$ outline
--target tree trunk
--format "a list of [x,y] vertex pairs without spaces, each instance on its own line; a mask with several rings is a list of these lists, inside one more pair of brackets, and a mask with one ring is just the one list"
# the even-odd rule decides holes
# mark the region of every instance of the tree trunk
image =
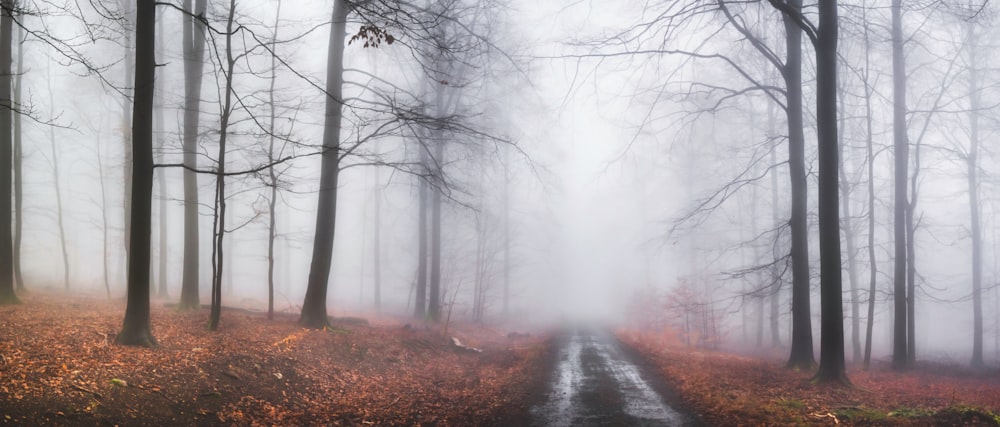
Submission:
[[133,119],[133,163],[130,234],[127,281],[127,305],[122,329],[115,341],[122,345],[155,346],[156,342],[151,332],[150,315],[150,273],[151,197],[153,176],[152,141],[152,114],[154,93],[155,57],[155,2],[140,1],[137,8],[136,31],[135,101]]
[[[204,25],[199,19],[185,16],[182,18],[185,88],[184,126],[183,127],[183,161],[186,167],[183,173],[184,189],[184,231],[182,285],[180,304],[181,309],[200,309],[199,284],[199,236],[198,193],[197,174],[192,170],[197,168],[198,146],[198,137],[204,52],[205,48]],[[207,0],[196,0],[192,10],[192,0],[183,0],[183,9],[202,18],[205,14]]]
[[966,24],[968,31],[968,40],[965,47],[969,52],[969,115],[970,126],[969,139],[969,148],[966,158],[970,213],[970,231],[972,243],[972,290],[973,312],[973,344],[971,365],[976,368],[984,367],[983,354],[983,324],[982,301],[982,233],[980,220],[979,179],[978,161],[979,141],[979,111],[981,107],[979,74],[977,68],[978,63],[976,55],[981,53],[977,45],[974,23],[970,21]]
[[[50,151],[52,164],[53,179],[53,183],[56,199],[56,214],[62,259],[63,263],[64,289],[69,291],[69,263],[64,223],[61,190],[59,175],[59,157],[56,143],[55,126],[49,126]],[[52,116],[56,117],[54,95],[51,83],[52,79],[51,72],[51,60],[47,67],[47,85],[49,93],[49,105]]]
[[[843,218],[841,222],[846,246],[848,275],[850,288],[851,308],[851,335],[853,362],[857,363],[861,361],[860,326],[860,316],[858,276],[857,268],[855,234],[853,218],[851,210],[851,184],[847,175],[847,162],[844,154],[846,149],[844,139],[845,114],[841,114],[838,122],[839,130],[838,150],[841,161],[839,166],[840,192],[842,203]],[[844,90],[842,85],[837,84],[842,106]]]
[[327,290],[333,250],[340,154],[340,140],[343,98],[342,94],[344,53],[346,34],[346,24],[349,8],[345,0],[334,0],[332,24],[329,40],[327,74],[327,93],[323,142],[320,184],[313,251],[307,289],[299,323],[308,328],[320,329],[328,325],[326,305]]
[[226,198],[225,181],[226,151],[229,121],[232,111],[232,99],[234,71],[235,62],[232,51],[232,39],[236,0],[230,0],[230,4],[226,30],[226,43],[225,48],[227,69],[224,74],[226,81],[223,109],[220,117],[218,163],[216,174],[216,197],[215,202],[216,210],[213,227],[214,234],[213,257],[213,275],[211,308],[208,329],[212,331],[217,330],[221,316],[223,275],[226,270],[225,256],[226,212]]
[[[791,351],[787,365],[791,369],[811,369],[815,364],[811,325],[810,286],[808,248],[807,199],[807,179],[805,169],[801,64],[801,43],[802,31],[794,19],[786,15],[785,18],[787,58],[783,74],[787,90],[787,98],[789,141],[789,163],[792,206],[790,224],[791,236],[792,284],[792,326]],[[789,0],[788,5],[795,10],[801,11],[801,0]]]
[[[418,259],[416,285],[414,303],[414,317],[418,319],[423,319],[426,314],[427,260],[427,214],[429,186],[426,177],[419,178],[418,205],[418,249],[417,251]],[[427,149],[426,145],[422,143],[419,145],[421,164],[425,173],[429,169],[426,151]]]
[[820,363],[816,378],[817,382],[848,383],[844,355],[844,336],[842,292],[838,180],[839,161],[838,157],[837,100],[837,52],[838,20],[837,1],[831,0],[819,4],[819,23],[816,42],[816,109],[818,144],[818,177],[820,273],[821,317]]
[[[100,186],[102,226],[102,267],[103,277],[107,299],[111,298],[109,278],[108,257],[108,217],[107,200],[105,178],[105,170],[103,167],[103,160],[101,150],[100,136],[98,137],[96,146],[97,148],[97,167]],[[101,124],[103,128],[103,120]]]
[[273,320],[274,306],[274,279],[275,261],[274,256],[276,229],[276,203],[278,182],[274,167],[275,155],[274,151],[276,114],[275,107],[275,89],[277,77],[277,64],[276,45],[279,27],[281,7],[281,0],[276,2],[276,13],[271,44],[271,75],[269,84],[268,99],[270,116],[269,121],[269,131],[268,160],[271,165],[268,169],[269,182],[270,186],[269,209],[268,256],[268,320]]
[[[770,268],[770,279],[774,288],[770,294],[769,307],[770,311],[769,315],[771,340],[771,346],[775,348],[781,345],[779,326],[780,308],[780,296],[782,284],[781,270],[776,262]],[[772,215],[773,223],[776,224],[780,221],[781,214],[779,212],[779,183],[777,173],[772,171],[771,176],[771,197]],[[772,102],[768,104],[768,126],[769,138],[776,138],[776,132],[774,126],[774,114],[775,104]],[[774,145],[769,152],[771,165],[777,165],[777,153]],[[784,256],[776,244],[772,250],[772,256],[776,260]]]
[[[12,131],[12,115],[14,111],[11,96],[11,77],[13,21],[11,14],[14,7],[13,0],[2,0],[3,9],[0,15],[0,164],[2,164],[0,176],[0,224],[11,224],[11,197]],[[14,283],[13,236],[10,226],[0,227],[0,305],[15,304],[19,302],[14,290]]]
[[[133,113],[132,100],[127,93],[131,88],[134,97],[134,79],[135,49],[133,49],[133,41],[132,34],[126,30],[125,39],[125,56],[124,60],[125,70],[125,85],[123,99],[122,117],[123,149],[124,156],[123,189],[124,201],[123,206],[124,244],[127,256],[131,246],[130,239],[131,228],[130,224],[131,218],[130,211],[131,207],[133,166],[132,158],[133,154],[132,132],[132,117]],[[119,0],[123,15],[127,22],[132,22],[135,0]]]
[[[510,230],[510,175],[509,171],[510,165],[510,146],[504,146],[504,155],[503,168],[504,174],[503,199],[503,245],[504,259],[503,282],[503,316],[505,321],[509,315],[510,285],[510,269],[511,265],[510,256],[510,245],[511,241]],[[647,286],[649,283],[649,259],[647,256],[646,261],[646,266]]]
[[864,361],[864,370],[868,369],[870,365],[877,279],[877,269],[875,249],[875,210],[874,162],[875,158],[874,151],[872,107],[873,88],[869,81],[870,65],[870,42],[868,30],[867,11],[867,3],[863,9],[864,17],[864,33],[865,55],[863,76],[865,103],[867,164],[868,200],[868,213],[867,217],[868,233],[867,247],[869,264],[869,288],[868,293]]
[[906,132],[906,81],[901,16],[901,0],[892,0],[892,49],[894,106],[893,111],[894,152],[895,156],[894,179],[895,184],[894,221],[895,250],[894,271],[894,293],[893,352],[892,360],[893,368],[897,370],[905,369],[908,361],[906,335],[907,322],[906,303],[906,222],[908,163],[909,162],[908,143]]
[[381,313],[381,201],[382,197],[381,190],[381,183],[379,173],[379,169],[375,168],[374,173],[375,186],[374,189],[374,216],[373,220],[374,224],[373,237],[373,263],[374,285],[374,304],[377,315]]
[[435,132],[435,171],[434,175],[437,185],[431,196],[431,227],[430,268],[428,300],[428,316],[433,322],[441,319],[441,266],[442,232],[441,219],[442,213],[443,169],[444,141],[439,132]]
[[[161,169],[154,172],[157,181],[158,197],[157,203],[158,207],[158,254],[157,258],[158,266],[157,282],[158,286],[157,297],[162,298],[168,298],[167,262],[168,258],[167,211],[167,191],[165,171]],[[164,106],[162,85],[157,85],[155,93],[155,128],[157,152],[155,158],[157,163],[164,163],[165,140],[164,131]],[[157,24],[157,49],[162,57],[163,45],[163,20]]]
[[20,114],[22,106],[22,79],[24,71],[24,43],[21,39],[22,28],[17,25],[17,40],[18,50],[17,71],[15,76],[14,93],[14,107],[16,112],[13,118],[13,153],[14,195],[14,216],[15,214],[13,237],[13,272],[17,290],[24,290],[24,284],[20,263],[23,220],[23,189],[22,166],[23,155],[22,146],[22,114]]

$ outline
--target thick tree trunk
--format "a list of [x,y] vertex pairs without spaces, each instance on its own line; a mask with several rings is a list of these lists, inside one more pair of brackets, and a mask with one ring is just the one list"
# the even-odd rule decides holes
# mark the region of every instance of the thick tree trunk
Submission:
[[346,24],[349,8],[345,0],[334,0],[332,23],[329,41],[327,73],[327,93],[323,142],[323,149],[315,235],[311,264],[306,294],[301,313],[300,323],[305,327],[318,329],[328,326],[326,299],[333,250],[340,154],[340,140],[343,98],[342,94],[344,53],[346,34]]
[[14,86],[14,101],[13,105],[16,112],[13,118],[13,153],[14,193],[14,208],[13,263],[14,279],[18,290],[24,290],[24,285],[20,263],[23,220],[23,214],[22,207],[23,203],[22,152],[22,114],[20,114],[22,103],[22,79],[24,72],[24,43],[21,39],[22,28],[17,25],[17,69]]
[[[815,365],[811,324],[810,286],[808,248],[807,197],[807,179],[805,169],[801,65],[801,44],[802,30],[792,17],[785,16],[787,58],[783,73],[787,90],[787,100],[789,140],[789,160],[791,195],[791,217],[790,222],[791,240],[792,280],[792,324],[791,351],[787,365],[791,369],[810,369]],[[788,5],[796,11],[801,11],[801,0],[789,0]]]
[[893,368],[897,370],[904,369],[908,363],[906,335],[907,323],[906,300],[906,261],[906,228],[907,189],[909,150],[906,132],[906,82],[901,15],[901,0],[892,0],[892,47],[894,107],[893,111],[894,153],[895,157],[894,178],[895,185],[894,214],[895,255],[894,266],[894,282],[893,353],[892,360]]
[[[180,304],[180,309],[196,309],[200,308],[199,285],[199,238],[198,191],[197,174],[190,169],[197,169],[198,145],[198,135],[204,53],[205,47],[204,25],[198,18],[182,17],[185,88],[184,122],[183,129],[183,161],[186,167],[183,173],[184,191],[184,231],[182,285]],[[192,0],[184,0],[183,9],[197,16],[205,16],[206,0],[196,0],[192,10]]]
[[150,315],[150,247],[153,173],[152,144],[152,123],[155,65],[155,6],[153,2],[140,1],[137,8],[136,33],[135,101],[133,120],[133,160],[131,221],[127,281],[127,305],[122,329],[115,341],[124,345],[153,346],[157,344],[151,332]]
[[[14,7],[13,0],[2,0],[3,10],[0,14],[0,166],[0,215],[0,224],[11,224],[11,185],[12,173],[11,169],[13,149],[12,144],[12,116],[14,109],[12,104],[11,83],[11,77],[13,21],[11,13]],[[0,305],[9,304],[14,304],[19,302],[14,290],[14,279],[13,238],[11,226],[0,227]]]
[[837,1],[830,0],[819,4],[819,23],[815,48],[817,77],[816,110],[818,142],[818,177],[820,273],[821,317],[820,363],[816,378],[817,382],[848,383],[844,354],[844,336],[842,290],[842,273],[840,240],[838,178],[839,162],[838,156],[837,101],[837,52],[838,20]]

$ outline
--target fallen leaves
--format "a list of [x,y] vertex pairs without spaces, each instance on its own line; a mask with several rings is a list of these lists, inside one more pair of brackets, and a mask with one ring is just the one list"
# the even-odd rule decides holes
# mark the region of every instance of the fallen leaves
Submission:
[[161,343],[155,350],[112,345],[114,333],[120,325],[123,302],[94,299],[82,303],[64,296],[35,293],[24,296],[25,305],[0,308],[0,328],[9,332],[0,343],[0,406],[11,423],[73,424],[240,425],[408,425],[422,424],[477,425],[503,424],[513,413],[528,413],[527,384],[537,381],[545,342],[540,338],[524,338],[514,350],[503,336],[469,327],[460,328],[463,342],[484,352],[461,351],[434,331],[402,328],[397,324],[368,326],[361,322],[337,323],[336,333],[301,329],[292,319],[269,321],[262,315],[225,315],[219,332],[204,330],[205,312],[179,312],[153,304],[153,331]]
[[618,337],[628,346],[637,351],[656,368],[687,405],[710,425],[956,425],[975,424],[1000,425],[1000,378],[997,372],[972,374],[960,368],[925,364],[905,373],[896,373],[883,366],[875,366],[868,372],[852,369],[847,373],[854,387],[816,385],[811,382],[812,373],[786,370],[780,361],[758,359],[719,352],[702,351],[679,346],[665,345],[655,337],[631,332],[620,332]]

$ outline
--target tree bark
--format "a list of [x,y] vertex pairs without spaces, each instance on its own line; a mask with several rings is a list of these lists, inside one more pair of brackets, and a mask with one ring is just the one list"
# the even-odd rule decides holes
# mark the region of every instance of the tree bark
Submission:
[[433,322],[441,319],[441,271],[442,229],[441,222],[442,210],[443,173],[442,169],[444,150],[444,141],[439,134],[435,134],[435,178],[438,184],[431,195],[431,242],[429,287],[428,292],[428,316]]
[[875,249],[875,208],[874,163],[875,158],[874,151],[872,105],[873,89],[869,79],[870,73],[870,43],[867,13],[867,3],[863,7],[864,19],[864,38],[865,54],[863,76],[865,102],[866,144],[868,195],[868,213],[867,217],[868,233],[867,247],[869,266],[869,281],[864,358],[864,370],[868,369],[870,365],[875,303],[877,280],[877,269]]
[[225,182],[226,152],[229,122],[232,111],[232,98],[235,60],[232,51],[232,39],[236,0],[230,0],[226,31],[226,69],[224,73],[226,82],[223,107],[220,119],[220,133],[216,179],[215,212],[213,228],[214,233],[213,256],[213,275],[211,308],[208,329],[212,331],[217,330],[221,315],[221,303],[223,280],[223,272],[226,272],[225,254],[226,216],[226,197]]
[[[199,282],[199,238],[198,191],[197,174],[191,170],[197,169],[198,145],[198,133],[200,110],[203,63],[205,46],[204,25],[199,19],[183,16],[182,20],[185,91],[184,123],[183,128],[183,161],[186,167],[183,173],[184,191],[184,231],[182,285],[179,309],[200,309]],[[199,17],[205,17],[206,0],[196,0],[192,10],[192,0],[183,0],[183,9]]]
[[276,45],[279,27],[281,7],[281,0],[276,2],[276,13],[271,44],[271,72],[268,95],[269,113],[269,131],[268,160],[271,165],[268,169],[268,173],[270,188],[270,195],[268,203],[269,212],[268,245],[268,320],[273,320],[274,306],[274,277],[275,263],[274,256],[276,229],[276,203],[278,182],[274,167],[275,156],[274,152],[275,140],[275,123],[276,119],[275,102],[275,89],[277,77],[277,66]]
[[150,315],[150,272],[151,198],[153,176],[152,141],[152,119],[155,73],[155,3],[150,1],[140,1],[137,8],[136,31],[135,101],[133,119],[133,153],[132,182],[130,234],[127,276],[127,305],[122,329],[115,341],[122,345],[155,346],[156,342],[151,332]]
[[[69,264],[63,214],[62,199],[62,195],[59,176],[59,155],[56,146],[55,126],[49,126],[49,131],[53,179],[53,183],[56,200],[56,210],[57,224],[60,242],[60,246],[63,264],[64,289],[69,291]],[[51,83],[52,79],[51,72],[51,62],[49,62],[47,68],[47,86],[49,93],[49,106],[51,110],[51,114],[56,117],[54,95]]]
[[[157,282],[158,286],[157,297],[162,298],[168,298],[167,262],[168,258],[167,211],[167,190],[165,170],[154,171],[157,180],[158,196],[157,204],[158,208],[158,254],[157,258],[158,266]],[[164,133],[164,106],[162,85],[157,85],[155,92],[155,128],[157,153],[155,157],[156,163],[164,163],[165,138]],[[157,24],[157,49],[162,55],[163,45],[163,20]]]
[[[132,100],[126,92],[131,89],[134,97],[134,79],[135,49],[133,49],[133,41],[132,34],[126,30],[124,63],[125,67],[125,84],[123,100],[122,117],[123,149],[124,156],[123,165],[123,191],[124,199],[123,208],[124,244],[127,256],[130,249],[131,216],[130,211],[131,207],[133,166],[132,158],[133,154],[132,132],[132,117],[133,113]],[[135,0],[119,0],[123,15],[127,23],[131,22],[135,4]]]
[[[794,19],[786,14],[784,20],[786,31],[786,62],[783,74],[786,85],[787,97],[789,141],[789,162],[791,193],[791,217],[790,222],[791,240],[792,280],[792,325],[791,350],[787,366],[793,369],[811,369],[815,364],[811,324],[810,286],[808,248],[807,199],[807,179],[805,169],[801,64],[801,44],[802,30]],[[801,0],[789,0],[787,5],[794,10],[801,11],[802,7]]]
[[320,184],[313,250],[306,294],[301,313],[300,323],[307,328],[319,329],[328,326],[326,299],[333,249],[335,227],[338,177],[340,169],[340,140],[343,98],[342,94],[344,53],[346,34],[346,24],[349,8],[345,0],[334,0],[332,24],[329,40],[327,74],[327,91]]
[[908,363],[906,335],[907,323],[906,300],[906,267],[907,261],[906,228],[907,190],[909,151],[906,129],[906,84],[901,15],[901,0],[892,0],[891,10],[892,16],[892,49],[894,106],[893,111],[894,151],[895,156],[894,177],[895,202],[894,207],[894,233],[895,239],[894,284],[893,350],[892,363],[894,369],[899,370],[904,369]]
[[983,324],[982,301],[982,234],[980,216],[978,153],[979,153],[979,109],[981,108],[980,89],[977,54],[982,54],[978,47],[974,24],[971,20],[966,24],[968,33],[966,47],[969,52],[969,115],[970,130],[969,135],[969,148],[966,158],[970,213],[970,230],[972,245],[972,258],[971,262],[972,274],[973,328],[973,343],[971,365],[976,368],[984,367],[983,354]]
[[[845,114],[841,114],[838,122],[839,128],[839,134],[838,148],[841,161],[839,166],[840,192],[842,203],[843,218],[841,222],[846,246],[848,276],[850,289],[851,307],[851,336],[853,363],[861,362],[860,325],[860,319],[859,292],[856,253],[856,234],[854,228],[854,220],[851,209],[851,183],[848,178],[847,171],[847,162],[844,154],[846,149],[844,139]],[[844,90],[843,86],[838,84],[838,90],[842,106]]]
[[[0,161],[2,173],[0,173],[0,224],[11,224],[12,152],[12,117],[14,110],[12,103],[11,84],[11,77],[13,21],[11,14],[14,7],[14,0],[2,0],[3,10],[0,16]],[[14,290],[14,279],[13,238],[11,226],[0,227],[0,305],[15,304],[19,302]]]
[[21,248],[23,221],[23,188],[22,165],[23,156],[22,145],[22,117],[20,113],[22,104],[22,79],[24,72],[24,43],[21,39],[22,28],[17,25],[17,71],[15,76],[14,93],[14,101],[13,105],[15,113],[13,119],[13,142],[14,204],[13,258],[13,272],[17,290],[24,290],[24,283],[21,270]]
[[[414,304],[414,317],[417,319],[423,319],[426,313],[427,263],[427,214],[429,186],[427,182],[428,177],[421,177],[418,184],[419,186],[418,195],[419,199],[418,206],[418,249],[417,251],[418,259],[416,285]],[[420,151],[420,161],[425,175],[429,170],[427,148],[426,144],[421,142],[418,148]]]
[[844,335],[842,293],[842,274],[839,217],[838,173],[839,169],[837,115],[837,59],[838,13],[836,0],[819,2],[819,22],[815,46],[817,78],[816,108],[818,143],[818,177],[820,273],[821,321],[820,361],[816,381],[822,383],[848,383],[844,354]]

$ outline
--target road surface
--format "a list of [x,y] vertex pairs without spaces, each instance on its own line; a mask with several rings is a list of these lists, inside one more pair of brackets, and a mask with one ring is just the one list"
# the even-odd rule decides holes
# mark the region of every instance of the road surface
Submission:
[[559,352],[548,393],[542,403],[531,409],[532,425],[541,426],[678,426],[695,424],[689,417],[668,405],[643,377],[643,373],[622,350],[618,342],[610,333],[585,329],[580,329],[558,338]]

